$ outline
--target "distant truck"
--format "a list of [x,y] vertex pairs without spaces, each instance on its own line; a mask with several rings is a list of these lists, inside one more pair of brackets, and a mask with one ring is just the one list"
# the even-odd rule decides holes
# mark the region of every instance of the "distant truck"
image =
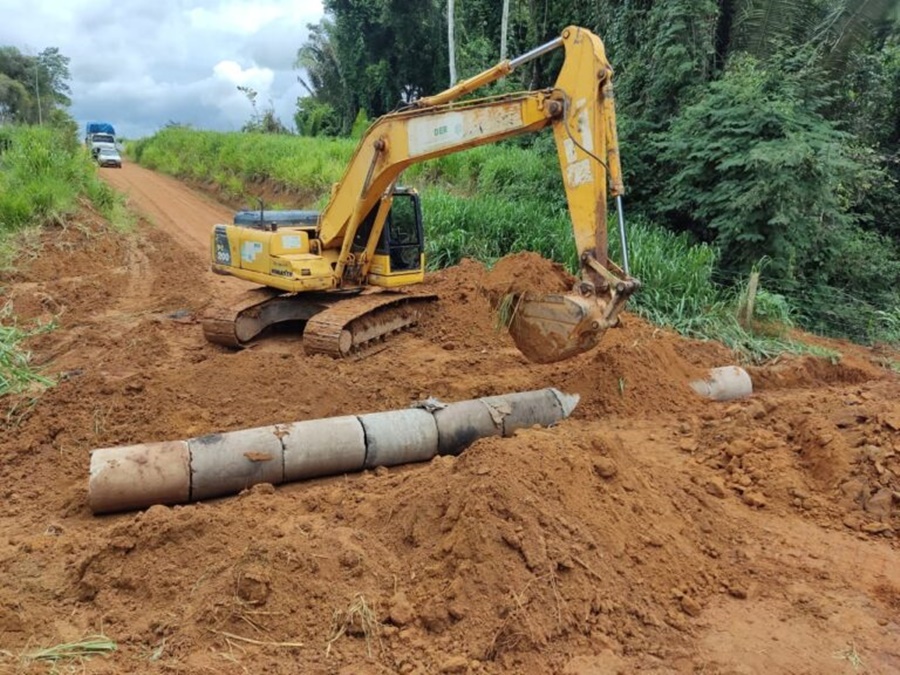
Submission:
[[114,127],[110,123],[104,122],[91,122],[86,125],[85,145],[91,150],[92,157],[96,158],[102,148],[117,150],[117,147]]

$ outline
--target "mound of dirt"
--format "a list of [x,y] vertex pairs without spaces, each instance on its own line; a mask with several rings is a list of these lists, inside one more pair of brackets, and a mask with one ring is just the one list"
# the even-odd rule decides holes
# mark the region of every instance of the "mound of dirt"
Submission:
[[[471,260],[427,278],[426,287],[439,295],[436,311],[411,332],[398,335],[360,361],[305,355],[299,335],[281,331],[238,353],[204,343],[196,317],[228,285],[206,271],[202,221],[193,233],[177,218],[122,239],[86,216],[81,228],[46,235],[39,261],[3,282],[16,307],[35,319],[59,314],[59,327],[29,345],[48,371],[64,377],[38,399],[27,395],[9,402],[0,453],[0,666],[41,672],[21,654],[102,631],[119,645],[114,655],[85,662],[88,672],[457,673],[546,672],[842,672],[848,639],[872,672],[894,672],[900,664],[896,641],[900,570],[897,560],[900,383],[894,374],[874,364],[865,350],[834,343],[846,356],[839,361],[787,360],[752,371],[759,391],[746,401],[722,404],[700,399],[686,384],[712,367],[733,363],[733,355],[716,343],[688,341],[627,314],[620,328],[608,331],[600,347],[561,364],[529,364],[493,323],[485,288],[492,273]],[[552,429],[531,429],[477,442],[459,457],[283,486],[257,485],[235,498],[98,518],[87,507],[87,472],[92,448],[185,437],[252,426],[402,407],[430,395],[449,401],[549,386],[582,396],[573,416]],[[565,291],[546,263],[525,255],[526,290]],[[155,175],[128,166],[115,177],[152,188]]]
[[[719,584],[736,584],[741,570],[725,570],[692,544],[704,524],[716,523],[723,517],[715,503],[687,518],[693,498],[687,494],[673,497],[682,509],[671,516],[672,497],[647,494],[648,479],[630,465],[622,442],[564,427],[556,431],[525,431],[512,442],[500,439],[481,440],[460,457],[437,458],[424,470],[379,471],[316,487],[254,488],[237,500],[212,506],[154,507],[141,514],[124,517],[80,545],[70,560],[65,595],[107,609],[107,629],[128,631],[134,643],[149,644],[165,639],[170,654],[192,662],[192,645],[211,636],[264,635],[273,641],[321,645],[304,653],[308,669],[326,670],[330,664],[355,663],[365,641],[377,661],[400,672],[436,672],[448,663],[462,663],[463,669],[526,672],[563,668],[573,645],[603,645],[667,660],[684,656],[689,623]],[[125,607],[162,608],[172,596],[182,599],[177,621],[150,610],[135,614]],[[166,577],[155,584],[140,583],[146,569]],[[634,584],[637,565],[646,583]]]
[[577,280],[562,267],[562,265],[548,260],[533,252],[522,252],[506,256],[498,261],[485,277],[482,283],[484,291],[495,305],[498,299],[510,294],[518,296],[537,297],[548,294],[557,294],[570,292]]

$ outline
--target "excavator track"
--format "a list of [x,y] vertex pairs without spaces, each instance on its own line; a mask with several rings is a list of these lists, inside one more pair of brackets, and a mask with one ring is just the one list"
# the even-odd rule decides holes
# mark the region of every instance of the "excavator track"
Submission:
[[295,320],[305,321],[330,305],[329,301],[295,294],[287,294],[277,290],[268,288],[257,288],[242,294],[227,305],[215,306],[207,310],[201,320],[204,335],[207,341],[233,348],[241,348],[268,327],[281,322]]
[[304,349],[308,354],[321,353],[336,357],[345,357],[365,350],[377,341],[417,323],[428,304],[437,300],[437,296],[433,294],[412,295],[387,292],[362,295],[337,302],[308,321],[304,333]]
[[417,323],[427,305],[438,298],[432,294],[410,294],[385,291],[351,296],[332,294],[287,294],[271,289],[262,288],[247,292],[228,305],[209,308],[202,319],[202,328],[207,341],[232,348],[241,348],[271,325],[285,321],[307,321],[303,335],[304,349],[307,354],[321,353],[336,357],[342,357],[364,351],[374,342]]

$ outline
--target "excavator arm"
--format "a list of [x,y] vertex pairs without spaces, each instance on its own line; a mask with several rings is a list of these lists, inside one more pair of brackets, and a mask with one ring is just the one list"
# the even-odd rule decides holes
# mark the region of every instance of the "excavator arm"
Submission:
[[[371,126],[356,151],[320,219],[317,238],[324,249],[341,249],[335,269],[336,285],[358,286],[364,282],[390,206],[393,188],[404,169],[415,163],[549,127],[553,127],[581,269],[581,281],[570,295],[516,298],[510,331],[519,348],[532,360],[545,362],[559,360],[593,347],[607,328],[617,323],[619,311],[640,283],[628,276],[627,249],[621,215],[622,178],[617,139],[611,69],[601,40],[585,28],[569,27],[556,39],[514,60],[503,62],[436,95],[417,100],[406,109],[381,117]],[[559,47],[565,48],[565,60],[554,88],[459,102],[459,98],[502,77],[527,62]],[[607,260],[607,194],[617,199],[623,248],[624,270]],[[378,207],[365,249],[354,251],[351,245],[365,217]]]

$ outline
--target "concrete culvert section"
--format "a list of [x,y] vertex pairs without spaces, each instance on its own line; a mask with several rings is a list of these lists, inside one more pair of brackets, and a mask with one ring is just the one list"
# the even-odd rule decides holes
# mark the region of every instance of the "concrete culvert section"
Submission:
[[752,380],[746,370],[737,366],[725,366],[711,369],[705,379],[693,381],[690,385],[694,391],[700,395],[715,401],[727,401],[749,397],[753,392]]
[[284,463],[281,437],[284,432],[280,427],[262,427],[194,438],[189,440],[191,475],[191,500],[196,501],[218,496],[236,493],[255,484],[262,483],[280,484],[284,479]]
[[366,440],[362,424],[357,416],[344,416],[298,422],[285,427],[286,433],[281,438],[284,448],[284,480],[287,482],[358,471],[364,468],[366,453]]
[[438,454],[458,454],[475,440],[490,436],[509,436],[517,429],[552,425],[569,416],[578,401],[578,395],[567,395],[552,388],[470,400],[447,405],[432,399],[408,409],[304,421],[203,436],[180,441],[102,449],[92,452],[89,488],[91,509],[95,514],[144,508],[157,504],[175,504],[234,494],[259,483],[273,484],[430,460]]
[[366,436],[366,451],[365,468],[374,468],[378,466],[392,466],[406,463],[426,461],[437,455],[438,443],[438,432],[434,417],[431,413],[423,409],[408,409],[364,415],[360,417]]
[[502,417],[498,420],[490,408],[483,400],[472,400],[451,404],[441,409],[435,411],[433,415],[436,422],[438,433],[438,452],[442,455],[457,455],[477,439],[503,434]]
[[[531,391],[512,396],[503,396],[485,397],[480,400],[488,406],[494,419],[502,419],[503,436],[511,436],[516,430],[536,425],[549,426],[569,415],[577,402],[579,397],[562,394],[553,388]],[[564,413],[562,396],[566,396],[568,411]]]
[[90,465],[89,496],[90,508],[95,513],[131,510],[145,507],[154,504],[177,504],[189,501],[191,481],[190,454],[187,441],[175,441],[99,449],[92,452]]

